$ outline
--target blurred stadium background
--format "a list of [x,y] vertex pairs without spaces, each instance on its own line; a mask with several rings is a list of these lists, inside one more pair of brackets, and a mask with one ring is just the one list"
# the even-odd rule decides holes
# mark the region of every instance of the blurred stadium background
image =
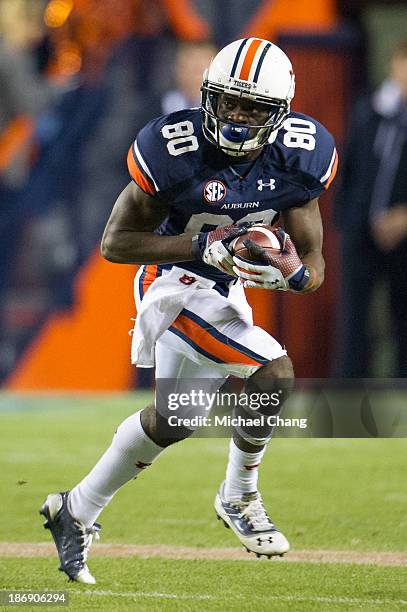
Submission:
[[[200,75],[212,50],[247,34],[271,39],[281,45],[293,61],[298,83],[294,109],[315,116],[333,133],[341,150],[348,126],[351,106],[356,96],[378,84],[385,73],[390,50],[407,32],[407,8],[405,1],[333,0],[133,0],[0,0],[0,380],[5,390],[71,390],[124,391],[151,385],[151,372],[137,371],[129,364],[129,331],[134,311],[132,292],[133,266],[115,266],[102,260],[98,251],[99,240],[115,198],[128,181],[125,159],[128,147],[147,119],[177,107],[198,104]],[[336,374],[340,298],[338,235],[332,218],[335,189],[322,197],[327,271],[325,286],[305,299],[259,291],[249,294],[258,322],[288,346],[298,377],[322,377]],[[384,322],[376,328],[377,355],[387,354],[391,342]],[[377,359],[371,375],[391,375],[391,357]],[[199,78],[184,78],[195,73]]]

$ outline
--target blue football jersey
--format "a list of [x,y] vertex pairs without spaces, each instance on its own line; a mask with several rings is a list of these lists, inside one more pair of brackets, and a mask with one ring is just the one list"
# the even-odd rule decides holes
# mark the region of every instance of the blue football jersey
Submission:
[[[333,138],[326,128],[314,119],[303,114],[291,112],[273,142],[265,146],[247,173],[239,174],[240,160],[230,158],[206,140],[201,128],[201,113],[199,109],[186,109],[150,121],[139,133],[129,152],[128,165],[131,177],[144,192],[169,205],[169,215],[155,232],[161,235],[178,235],[185,232],[197,233],[238,222],[249,221],[271,224],[276,221],[281,212],[291,207],[298,207],[317,197],[329,186],[335,175],[337,164],[337,155]],[[232,277],[220,272],[217,268],[198,262],[177,263],[177,265],[197,274],[219,281],[230,281]]]

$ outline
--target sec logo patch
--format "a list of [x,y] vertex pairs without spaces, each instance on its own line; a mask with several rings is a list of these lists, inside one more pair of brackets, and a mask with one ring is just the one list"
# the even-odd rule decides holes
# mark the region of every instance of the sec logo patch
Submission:
[[222,201],[225,197],[227,191],[225,185],[221,181],[217,180],[214,180],[207,182],[204,188],[204,197],[207,202],[211,204],[216,203]]

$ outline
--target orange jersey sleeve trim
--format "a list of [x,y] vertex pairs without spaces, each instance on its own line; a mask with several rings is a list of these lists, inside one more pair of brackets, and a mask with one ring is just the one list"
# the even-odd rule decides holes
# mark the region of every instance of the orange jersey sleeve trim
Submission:
[[127,158],[127,163],[130,175],[135,182],[144,192],[150,195],[154,195],[157,193],[153,183],[143,172],[140,168],[136,161],[134,157],[133,147],[130,147]]
[[336,154],[335,161],[332,170],[331,174],[324,186],[325,189],[327,190],[334,179],[336,175],[338,167],[338,163],[339,159],[338,154]]

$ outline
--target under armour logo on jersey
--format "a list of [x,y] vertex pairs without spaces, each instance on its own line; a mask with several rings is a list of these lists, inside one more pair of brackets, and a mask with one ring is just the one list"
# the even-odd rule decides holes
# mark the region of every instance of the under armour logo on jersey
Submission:
[[256,188],[260,191],[267,187],[271,190],[273,190],[276,188],[275,185],[275,179],[270,179],[269,182],[266,182],[261,179],[260,178],[257,182],[258,187]]
[[192,276],[189,276],[185,274],[183,276],[179,278],[179,281],[184,284],[186,285],[190,285],[196,282],[196,278]]
[[204,197],[207,202],[212,204],[221,201],[225,198],[226,194],[226,187],[221,181],[217,180],[213,180],[205,184],[204,190]]

